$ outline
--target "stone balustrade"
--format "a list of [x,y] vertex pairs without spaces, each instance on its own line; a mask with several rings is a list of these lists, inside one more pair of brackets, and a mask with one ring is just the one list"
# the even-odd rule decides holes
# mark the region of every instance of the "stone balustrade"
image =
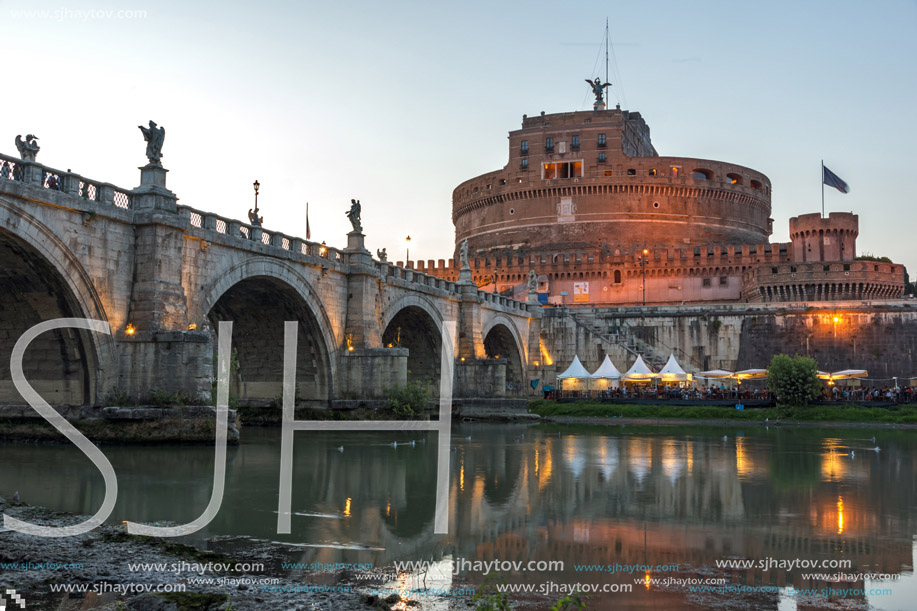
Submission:
[[92,201],[125,209],[131,209],[131,192],[108,183],[91,180],[70,171],[62,171],[35,162],[27,161],[10,156],[0,154],[0,180],[11,180],[59,192],[88,201]]
[[[240,246],[254,242],[270,249],[279,256],[282,251],[326,260],[331,263],[329,267],[344,271],[349,260],[345,251],[332,247],[186,206],[177,206],[176,210],[179,220],[186,224],[191,233],[201,232],[200,238],[205,241],[224,235],[227,246],[234,242]],[[58,192],[73,198],[132,211],[133,192],[105,182],[92,180],[70,171],[63,171],[35,162],[27,161],[11,156],[0,154],[0,180],[8,180]],[[396,265],[374,261],[381,274],[384,267],[386,276],[401,279],[412,284],[446,291],[451,294],[459,294],[459,287],[455,280]],[[527,305],[505,297],[481,292],[483,302],[525,312]]]

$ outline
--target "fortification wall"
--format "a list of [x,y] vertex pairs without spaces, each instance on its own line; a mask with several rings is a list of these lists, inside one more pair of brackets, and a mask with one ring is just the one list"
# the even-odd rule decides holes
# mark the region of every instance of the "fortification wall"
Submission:
[[589,371],[595,370],[607,353],[622,372],[629,368],[639,352],[657,371],[671,352],[687,371],[694,372],[718,368],[733,370],[768,366],[773,355],[779,353],[807,355],[815,358],[822,370],[835,371],[847,368],[866,368],[873,379],[909,378],[917,375],[913,365],[917,350],[917,304],[910,300],[872,304],[858,302],[750,306],[737,304],[698,307],[596,308],[548,309],[542,323],[542,373],[547,381],[566,368],[576,353]]

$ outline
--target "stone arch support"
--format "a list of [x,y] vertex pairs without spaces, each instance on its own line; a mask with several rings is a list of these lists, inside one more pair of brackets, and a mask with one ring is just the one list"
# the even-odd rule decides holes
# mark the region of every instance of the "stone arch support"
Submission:
[[[87,318],[110,323],[107,307],[97,290],[85,263],[46,224],[7,198],[0,198],[0,236],[9,236],[9,242],[25,244],[38,258],[40,262],[56,272],[55,282],[59,283],[65,294],[61,296],[70,311],[67,317]],[[113,336],[83,331],[74,332],[88,349],[86,366],[88,371],[85,399],[94,405],[100,401],[102,395],[113,383],[118,373],[118,354]],[[118,328],[112,328],[112,333],[118,332]]]

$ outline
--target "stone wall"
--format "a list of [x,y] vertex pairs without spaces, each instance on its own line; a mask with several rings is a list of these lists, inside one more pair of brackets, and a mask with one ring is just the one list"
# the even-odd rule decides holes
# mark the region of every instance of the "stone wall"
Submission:
[[740,305],[628,308],[549,308],[542,322],[541,340],[543,344],[541,369],[547,380],[567,368],[576,353],[588,370],[595,371],[607,353],[621,372],[629,368],[640,353],[657,371],[672,352],[687,372],[717,369],[736,370],[767,367],[773,355],[779,353],[806,355],[815,358],[821,370],[834,371],[849,368],[867,368],[871,378],[909,378],[917,374],[917,302],[899,301],[873,305],[861,302],[813,303],[802,306]]

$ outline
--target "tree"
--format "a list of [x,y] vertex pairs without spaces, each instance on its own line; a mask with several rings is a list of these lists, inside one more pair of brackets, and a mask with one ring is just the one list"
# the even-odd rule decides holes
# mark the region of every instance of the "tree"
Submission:
[[800,356],[790,357],[784,354],[779,354],[774,356],[768,368],[768,387],[775,395],[779,405],[787,407],[807,406],[810,402],[815,400],[821,395],[821,384],[817,377],[817,363],[813,358]]

